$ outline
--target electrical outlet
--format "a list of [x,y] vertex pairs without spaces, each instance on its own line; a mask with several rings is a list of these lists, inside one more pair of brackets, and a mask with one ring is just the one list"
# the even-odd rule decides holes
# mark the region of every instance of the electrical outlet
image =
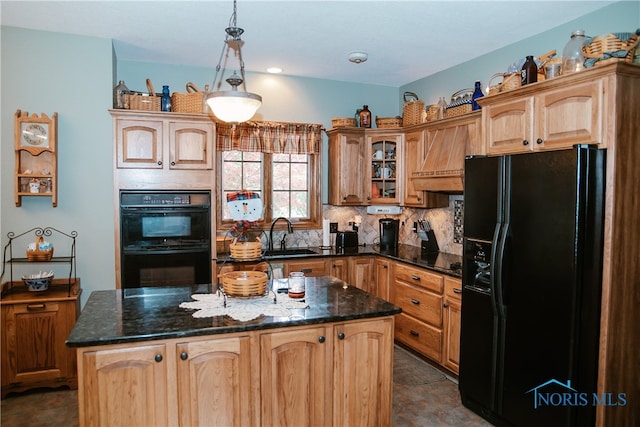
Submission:
[[413,226],[412,231],[415,233],[419,232],[418,231],[418,224],[417,222],[413,222]]
[[338,223],[336,222],[331,222],[330,225],[330,233],[333,234],[338,232]]

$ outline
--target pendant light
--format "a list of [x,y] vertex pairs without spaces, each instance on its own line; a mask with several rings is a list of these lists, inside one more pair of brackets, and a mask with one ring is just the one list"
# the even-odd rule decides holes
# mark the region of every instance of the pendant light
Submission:
[[[226,35],[220,58],[216,67],[216,72],[212,86],[213,92],[208,94],[206,102],[215,116],[224,122],[235,123],[245,122],[254,116],[262,101],[262,97],[246,91],[244,64],[241,51],[242,40],[240,35],[245,31],[237,26],[237,17],[236,0],[233,1],[233,13],[230,20],[230,26],[225,29]],[[225,67],[231,50],[235,51],[240,67],[240,75],[234,70],[232,75],[225,81],[231,86],[231,90],[226,91],[220,90],[224,76],[225,69],[220,73],[223,57],[225,61]],[[244,90],[237,90],[241,84]]]

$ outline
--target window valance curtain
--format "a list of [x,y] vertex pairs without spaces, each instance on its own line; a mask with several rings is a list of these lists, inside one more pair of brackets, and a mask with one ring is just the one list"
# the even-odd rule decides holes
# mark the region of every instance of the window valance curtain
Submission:
[[318,124],[293,123],[281,122],[266,122],[250,121],[238,124],[216,123],[216,146],[218,151],[230,151],[234,150],[270,153],[305,154],[320,154],[322,139],[322,125]]

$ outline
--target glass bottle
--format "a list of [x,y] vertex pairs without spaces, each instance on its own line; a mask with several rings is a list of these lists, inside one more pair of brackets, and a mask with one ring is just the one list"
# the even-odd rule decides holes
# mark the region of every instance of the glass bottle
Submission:
[[526,60],[522,66],[521,75],[521,82],[522,86],[528,84],[537,82],[537,75],[538,71],[537,66],[532,56],[526,56]]
[[170,112],[171,110],[171,99],[170,95],[169,86],[168,85],[164,85],[163,87],[161,101],[161,111]]
[[446,110],[447,104],[444,97],[440,97],[438,103],[437,102],[438,110],[438,119],[444,119],[445,117]]
[[123,80],[120,80],[118,84],[114,89],[113,98],[113,108],[122,109],[128,108],[128,103],[126,98],[128,97],[129,89],[125,84]]
[[576,30],[571,33],[571,37],[569,41],[564,47],[562,55],[562,63],[561,74],[563,75],[581,71],[584,69],[584,57],[582,51],[582,46],[586,38],[584,30]]
[[360,127],[367,128],[371,128],[371,113],[368,108],[368,105],[363,105],[363,108],[361,112],[360,110],[359,117],[359,123]]
[[303,272],[291,272],[289,276],[288,285],[288,294],[290,298],[303,298],[305,295],[305,276]]
[[210,88],[208,84],[205,84],[203,94],[203,108],[202,112],[204,113],[208,113],[208,109],[207,98],[210,91]]
[[472,97],[472,110],[477,110],[481,109],[481,106],[477,104],[476,99],[483,97],[484,95],[481,88],[481,82],[476,80],[475,84],[475,88]]

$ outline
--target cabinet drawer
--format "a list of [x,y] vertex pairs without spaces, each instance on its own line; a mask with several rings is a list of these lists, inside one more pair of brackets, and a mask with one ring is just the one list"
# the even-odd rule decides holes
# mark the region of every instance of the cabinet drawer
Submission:
[[395,338],[402,343],[412,348],[439,363],[441,362],[442,346],[442,330],[431,326],[425,323],[419,321],[401,312],[395,319]]
[[445,296],[452,299],[461,300],[462,294],[462,284],[461,279],[448,277],[445,277],[444,281],[445,289]]
[[395,268],[396,279],[439,293],[443,293],[443,276],[428,272],[424,270],[408,266],[408,265],[398,263]]
[[309,277],[314,276],[322,276],[326,274],[325,259],[315,260],[305,259],[307,260],[295,261],[286,261],[284,264],[284,273],[287,278],[290,272],[296,272],[300,271],[304,272],[305,276]]
[[442,296],[434,294],[428,291],[412,286],[406,284],[402,282],[395,282],[395,304],[401,307],[404,312],[420,320],[439,328],[442,326]]

